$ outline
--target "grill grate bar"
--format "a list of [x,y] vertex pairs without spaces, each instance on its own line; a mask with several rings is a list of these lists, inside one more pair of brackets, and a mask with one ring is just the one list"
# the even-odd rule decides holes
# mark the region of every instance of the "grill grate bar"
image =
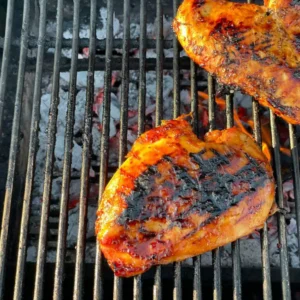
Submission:
[[233,268],[233,299],[235,300],[242,299],[242,287],[241,268],[240,249],[240,241],[238,240],[232,243],[232,248]]
[[176,262],[175,265],[174,269],[175,273],[174,280],[173,299],[178,300],[182,299],[182,288],[181,271],[181,262]]
[[193,258],[194,275],[193,282],[193,300],[201,300],[203,299],[202,294],[201,275],[201,256],[198,256]]
[[[233,299],[236,300],[242,299],[241,273],[240,247],[240,241],[238,240],[232,243],[232,248],[233,270]],[[230,93],[226,95],[226,128],[230,128],[234,126],[233,109],[234,111],[233,98],[233,94],[231,91]]]
[[140,30],[139,53],[139,85],[138,118],[138,135],[144,132],[145,128],[145,117],[146,95],[146,22],[147,18],[146,11],[146,0],[141,0],[140,7]]
[[20,230],[20,237],[19,241],[16,274],[16,279],[14,289],[14,299],[21,299],[22,297],[23,284],[25,271],[25,267],[27,247],[27,242],[28,228],[30,213],[31,198],[32,194],[35,166],[35,159],[37,148],[39,127],[40,111],[41,87],[43,64],[45,36],[46,22],[46,6],[47,2],[46,0],[42,0],[39,21],[39,30],[37,56],[37,62],[34,85],[32,113],[28,159],[23,202],[22,216]]
[[83,138],[82,163],[81,176],[80,202],[79,203],[79,218],[78,233],[75,270],[75,278],[73,299],[83,299],[84,262],[85,258],[86,234],[86,225],[87,203],[89,194],[89,179],[90,161],[91,141],[92,121],[93,113],[92,111],[94,99],[94,82],[95,60],[96,28],[96,22],[97,0],[91,0],[90,5],[90,30],[89,53],[89,63],[87,79],[86,104],[85,105],[85,118]]
[[254,123],[253,134],[256,141],[260,146],[262,145],[261,128],[261,124],[259,116],[259,107],[258,102],[256,102],[252,97],[252,103],[253,121]]
[[[13,192],[16,167],[16,162],[18,154],[20,120],[21,114],[22,101],[24,82],[26,58],[27,54],[27,47],[29,28],[30,0],[24,1],[23,12],[21,43],[19,63],[17,85],[14,108],[14,113],[10,147],[6,187],[3,210],[0,241],[0,298],[3,298],[5,275],[6,256],[7,252],[8,236]],[[4,81],[5,74],[2,73],[2,77]]]
[[[119,154],[119,167],[121,166],[124,160],[127,150],[127,139],[128,117],[128,102],[129,84],[128,80],[129,76],[129,50],[130,28],[130,8],[130,0],[124,0],[124,38],[122,52],[122,75],[121,98],[121,104],[120,127]],[[122,278],[115,276],[114,277],[113,299],[116,300],[122,299]]]
[[[173,117],[176,118],[180,115],[180,74],[179,67],[180,69],[179,63],[179,59],[180,55],[179,50],[179,44],[176,36],[174,33],[173,38],[173,87],[174,85],[173,94]],[[175,18],[177,11],[179,5],[178,0],[173,0],[173,12]]]
[[[283,299],[291,299],[290,282],[289,277],[288,254],[287,250],[286,227],[285,218],[282,213],[278,213],[279,233],[279,243],[281,246],[279,247],[280,255],[280,261],[282,284],[282,293]],[[277,186],[276,196],[277,198],[277,203],[280,209],[284,209],[284,202],[282,186],[281,164],[280,157],[280,148],[279,139],[277,131],[276,120],[275,116],[270,109],[270,120],[272,141],[273,153],[274,166],[273,167],[275,175]]]
[[59,221],[58,242],[56,260],[57,262],[55,270],[55,276],[54,293],[54,297],[58,299],[62,298],[62,285],[64,269],[64,261],[66,249],[66,242],[67,228],[69,191],[70,181],[71,166],[72,154],[73,134],[74,118],[76,98],[77,65],[78,49],[79,23],[79,0],[74,1],[73,20],[72,58],[70,76],[69,95],[66,120],[66,127],[64,145],[64,158],[63,165],[62,184],[60,204]]
[[[139,85],[138,108],[138,136],[142,134],[145,130],[145,118],[146,96],[146,40],[146,21],[147,17],[146,12],[146,0],[141,0],[140,5],[140,30],[139,53]],[[134,277],[134,283],[133,300],[142,300],[142,279],[140,275]]]
[[295,133],[295,127],[291,124],[289,124],[289,131],[290,147],[292,156],[293,166],[293,184],[295,197],[296,211],[297,228],[298,248],[298,254],[300,257],[300,184],[299,179],[300,181],[299,162],[299,158],[297,145],[297,141]]
[[[180,114],[180,82],[179,49],[179,44],[176,36],[174,33],[173,38],[173,88],[174,86],[173,93],[173,118],[177,118]],[[175,272],[174,277],[174,281],[173,298],[177,300],[182,299],[182,295],[181,272],[181,263],[177,261],[174,265],[174,270]],[[173,12],[175,18],[177,11],[179,5],[178,0],[173,0]]]
[[[102,195],[106,184],[107,178],[109,143],[110,112],[111,94],[112,64],[112,57],[113,35],[113,14],[114,0],[112,0],[107,2],[107,11],[106,52],[105,60],[106,62],[105,67],[104,90],[104,102],[102,124],[102,132],[100,152],[100,161],[99,184],[99,204],[100,204]],[[102,266],[102,257],[98,242],[97,240],[96,250],[95,267],[94,284],[94,288],[93,299],[98,300],[103,299],[103,277],[101,268]]]
[[162,285],[161,270],[161,266],[159,265],[156,267],[154,280],[153,293],[153,299],[156,300],[161,300],[162,298]]
[[218,249],[213,250],[212,254],[213,258],[213,270],[214,274],[213,293],[213,298],[214,300],[218,300],[222,298],[222,294],[221,277],[221,265],[220,248],[216,248]]
[[59,74],[60,70],[61,48],[63,13],[63,0],[59,0],[57,8],[57,28],[56,37],[57,41],[55,55],[53,77],[53,84],[51,96],[51,102],[49,114],[46,157],[45,166],[45,175],[44,179],[43,196],[41,219],[37,257],[36,274],[34,290],[34,299],[37,300],[42,298],[43,290],[44,267],[46,256],[46,244],[50,201],[54,155],[54,149],[56,134],[57,111],[59,102]]
[[199,122],[198,103],[197,84],[197,66],[191,59],[190,63],[190,67],[191,87],[191,104],[192,120],[192,124],[194,133],[198,136],[199,134]]
[[[55,54],[54,63],[53,82],[53,86],[51,98],[51,106],[50,111],[55,113],[55,115],[50,114],[48,128],[51,130],[48,134],[48,141],[49,137],[54,143],[55,137],[56,123],[57,115],[57,110],[59,99],[59,79],[61,52],[62,37],[63,27],[63,0],[59,0],[57,4],[57,28],[56,37]],[[63,261],[64,255],[59,255],[60,249],[64,249],[63,243],[66,239],[66,220],[60,218],[59,231],[57,250],[57,256],[55,273],[54,292],[54,299],[60,299],[62,294],[62,288],[61,283],[63,276],[64,265]],[[53,152],[52,157],[48,156],[51,160],[50,164],[52,165],[53,157]],[[51,177],[52,170],[47,171]],[[64,210],[61,206],[60,211]],[[52,130],[55,132],[51,135]],[[49,190],[51,187],[50,183]]]
[[[262,258],[262,262],[263,284],[263,298],[266,299],[272,299],[271,280],[270,266],[269,251],[268,247],[269,243],[268,238],[268,232],[267,223],[265,222],[264,226],[260,233],[261,235]],[[253,98],[252,101],[252,107],[254,126],[253,131],[254,137],[256,141],[261,147],[262,144],[261,130],[260,132],[261,125],[259,115],[259,107],[258,102],[256,102]]]
[[212,75],[208,74],[208,111],[209,127],[209,131],[210,131],[214,130],[216,126],[215,121],[215,98],[216,94],[215,89],[215,81]]
[[[190,67],[191,87],[191,104],[192,120],[192,124],[194,133],[198,136],[199,134],[199,120],[198,105],[197,82],[197,66],[191,59],[190,63]],[[193,300],[202,300],[201,274],[201,256],[198,256],[193,258],[194,273],[193,284]]]
[[113,292],[113,300],[117,300],[122,299],[122,286],[123,282],[122,278],[118,277],[114,275],[114,279]]
[[[163,37],[163,19],[162,4],[160,0],[156,0],[156,5],[157,30],[156,39],[156,56],[157,54],[156,61],[156,121],[155,119],[156,126],[159,126],[163,117],[163,43],[162,45]],[[154,284],[153,289],[153,300],[162,300],[162,287],[161,270],[161,266],[157,266],[155,272]]]
[[4,43],[3,47],[2,64],[1,68],[0,85],[0,136],[2,132],[3,112],[4,104],[6,88],[7,81],[8,67],[9,62],[10,58],[10,54],[11,42],[13,22],[14,2],[16,0],[8,0],[7,5],[6,17],[5,28]]
[[230,93],[226,95],[226,127],[229,128],[233,127],[234,126],[233,109],[234,111],[233,98],[233,93],[230,92]]
[[[96,39],[96,45],[95,45],[97,50],[105,50],[106,48],[106,42],[105,38],[100,40]],[[55,39],[47,36],[47,40],[45,42],[45,47],[46,49],[51,48],[55,48]],[[118,49],[122,48],[123,43],[123,39],[119,38],[115,38],[113,42],[113,49],[117,48]],[[89,39],[87,38],[81,38],[79,42],[79,49],[81,49],[89,46]],[[29,49],[36,48],[37,42],[36,38],[30,37],[29,36],[28,47]],[[164,49],[169,49],[173,48],[173,41],[171,40],[165,40],[164,39],[163,44]],[[147,48],[150,48],[154,49],[156,45],[156,41],[152,39],[148,39],[147,38],[146,43]],[[62,42],[62,47],[65,48],[71,48],[72,46],[72,40],[64,39]],[[130,41],[131,49],[138,48],[139,46],[139,40],[137,39],[130,39]],[[13,40],[12,45],[13,46],[18,46],[18,43],[14,43],[14,41]],[[1,43],[0,45],[0,49],[2,47]]]
[[[122,70],[122,58],[118,56],[114,56],[112,63],[112,70]],[[52,69],[52,55],[50,56],[46,54],[44,66],[44,73],[49,73]],[[101,70],[105,69],[106,62],[104,57],[98,57],[97,55],[95,65],[95,70]],[[60,67],[61,72],[65,72],[69,71],[70,67],[71,60],[69,58],[63,57],[61,61],[62,61],[61,68]],[[163,59],[163,70],[169,70],[173,69],[173,58],[167,57]],[[129,62],[130,70],[139,70],[139,58],[130,57]],[[83,58],[78,61],[78,71],[86,71],[88,67],[88,59]],[[147,58],[147,71],[156,70],[156,58]],[[180,57],[180,64],[182,69],[189,69],[190,65],[190,60],[186,57]],[[29,58],[26,67],[26,71],[35,71],[36,60]],[[16,69],[16,65],[11,65],[11,70],[13,71]]]
[[162,43],[163,39],[163,19],[162,4],[160,0],[157,0],[156,3],[157,30],[156,39],[156,56],[157,54],[156,63],[156,126],[159,126],[163,117],[163,47]]
[[129,83],[129,61],[128,63],[129,55],[129,50],[130,44],[129,46],[130,32],[130,0],[124,0],[124,39],[122,51],[122,75],[121,98],[121,104],[120,127],[120,131],[119,154],[119,167],[123,163],[125,156],[127,152],[127,140],[128,118],[128,105]]
[[[219,248],[212,251],[213,263],[214,276],[213,291],[213,296],[214,300],[218,300],[221,299],[222,295],[221,286],[221,265],[220,248]],[[208,111],[209,127],[209,131],[210,131],[214,130],[216,126],[215,119],[215,85],[215,81],[212,75],[208,74]]]
[[134,290],[133,299],[136,300],[142,300],[142,282],[141,275],[138,275],[134,277]]

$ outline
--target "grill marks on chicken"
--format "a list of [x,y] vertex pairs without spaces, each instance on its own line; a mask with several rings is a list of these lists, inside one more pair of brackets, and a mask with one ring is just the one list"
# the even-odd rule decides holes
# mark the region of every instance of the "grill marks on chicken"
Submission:
[[108,184],[98,211],[96,230],[101,249],[117,276],[132,276],[143,272],[153,265],[179,261],[202,253],[223,245],[248,234],[262,225],[267,217],[274,201],[274,182],[271,168],[266,158],[252,139],[234,128],[221,131],[216,130],[206,135],[205,142],[198,139],[192,132],[190,125],[182,117],[178,119],[164,122],[164,125],[147,132],[136,141],[126,160]]
[[185,0],[179,9],[173,24],[174,31],[187,54],[197,63],[211,73],[217,76],[219,80],[225,84],[238,87],[247,93],[255,97],[261,104],[270,108],[279,116],[294,124],[300,124],[300,80],[299,76],[300,66],[300,52],[299,48],[300,26],[300,5],[291,6],[291,0],[265,0],[268,7],[251,4],[244,4],[215,0]]
[[[189,154],[189,168],[177,164],[176,159],[169,156],[164,156],[155,166],[151,166],[135,180],[134,189],[130,195],[124,198],[128,206],[117,221],[118,224],[124,225],[147,220],[151,217],[158,218],[167,218],[174,222],[179,222],[185,227],[185,219],[195,212],[201,214],[208,212],[212,214],[207,222],[218,216],[232,206],[236,204],[247,195],[253,194],[257,188],[264,186],[264,181],[267,176],[257,162],[246,155],[245,164],[233,174],[229,173],[224,173],[224,169],[228,168],[232,164],[236,154],[233,152],[223,155],[216,150],[212,148],[203,150],[198,153],[193,153]],[[202,157],[206,152],[213,156],[207,160]],[[149,231],[147,234],[152,235]]]

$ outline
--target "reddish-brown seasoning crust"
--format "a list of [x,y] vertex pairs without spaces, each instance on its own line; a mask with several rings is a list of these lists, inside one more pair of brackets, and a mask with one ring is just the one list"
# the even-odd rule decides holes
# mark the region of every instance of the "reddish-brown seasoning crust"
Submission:
[[274,181],[270,164],[253,139],[234,128],[221,131],[217,130],[207,134],[204,141],[199,140],[193,133],[190,124],[181,116],[177,120],[164,121],[163,125],[145,133],[138,138],[124,163],[115,174],[105,189],[99,209],[96,225],[96,234],[105,257],[116,275],[127,277],[142,273],[154,265],[180,261],[224,245],[250,233],[261,227],[268,216],[274,201]]
[[187,54],[198,64],[209,72],[217,77],[219,81],[225,84],[238,87],[246,93],[255,97],[262,105],[270,108],[278,115],[287,121],[294,124],[300,124],[300,5],[295,5],[289,0],[265,0],[265,6],[227,2],[223,0],[185,0],[179,9],[173,24],[174,31]]

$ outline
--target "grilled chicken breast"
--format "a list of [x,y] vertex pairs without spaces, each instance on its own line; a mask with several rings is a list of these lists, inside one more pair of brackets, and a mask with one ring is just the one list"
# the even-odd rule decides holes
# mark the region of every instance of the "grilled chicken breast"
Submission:
[[198,139],[194,134],[191,127],[184,117],[169,121],[164,121],[162,125],[141,135],[134,144],[125,161],[107,185],[97,214],[96,231],[100,246],[110,266],[117,276],[127,277],[142,273],[154,265],[180,261],[226,244],[246,235],[261,227],[268,216],[274,201],[274,181],[271,166],[253,139],[235,128],[220,131],[216,130],[207,134],[204,141]]
[[285,120],[293,124],[300,124],[300,5],[291,6],[291,0],[265,0],[265,6],[227,2],[223,0],[185,0],[180,7],[173,23],[173,27],[179,41],[189,56],[198,64],[209,72],[217,77],[219,81],[225,84],[237,87],[246,93],[253,96],[264,106],[268,107]]

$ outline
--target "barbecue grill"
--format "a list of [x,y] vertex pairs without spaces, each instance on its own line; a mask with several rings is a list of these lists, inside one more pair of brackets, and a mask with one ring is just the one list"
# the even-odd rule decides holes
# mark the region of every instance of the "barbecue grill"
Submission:
[[[8,0],[0,24],[5,22],[5,31],[0,42],[1,73],[0,84],[0,143],[2,148],[0,177],[0,213],[2,217],[0,240],[0,299],[75,299],[179,299],[187,298],[192,299],[299,299],[300,269],[290,267],[287,246],[287,226],[284,205],[279,137],[277,129],[277,118],[270,112],[273,166],[277,184],[276,200],[281,210],[277,213],[280,262],[278,267],[270,267],[268,229],[266,223],[261,231],[261,268],[243,267],[240,257],[240,240],[232,243],[232,267],[222,267],[222,249],[213,250],[211,266],[201,265],[201,256],[194,258],[192,264],[178,263],[153,268],[143,275],[130,279],[122,279],[113,276],[100,252],[96,250],[94,262],[86,262],[86,243],[96,244],[96,239],[86,239],[89,196],[92,138],[95,71],[100,70],[105,71],[103,95],[103,113],[99,168],[99,200],[111,173],[115,170],[109,163],[110,147],[109,143],[112,93],[112,71],[121,70],[121,94],[118,163],[122,163],[127,152],[129,80],[132,69],[138,71],[138,135],[146,130],[146,73],[156,70],[156,89],[155,124],[159,125],[164,116],[163,75],[165,70],[171,70],[173,77],[173,118],[179,116],[181,107],[180,90],[182,86],[181,70],[190,70],[190,81],[184,86],[190,90],[193,130],[199,134],[198,97],[197,91],[201,88],[200,79],[204,72],[185,56],[180,55],[181,49],[175,37],[165,40],[163,30],[164,14],[175,15],[180,1],[176,0],[138,1],[124,0],[121,5],[118,1],[108,0],[104,3],[94,0],[53,1],[41,0]],[[86,99],[84,109],[84,122],[82,133],[82,149],[80,179],[80,187],[77,242],[71,258],[66,254],[70,252],[67,243],[70,184],[72,177],[72,155],[76,101],[77,71],[87,71]],[[51,74],[51,101],[48,119],[46,153],[44,165],[41,211],[35,216],[37,223],[35,240],[37,253],[34,261],[28,262],[28,246],[34,238],[30,226],[34,207],[32,203],[39,142],[39,126],[43,79],[46,74]],[[62,183],[58,203],[51,200],[51,191],[54,175],[55,147],[57,132],[58,109],[60,101],[60,72],[70,71],[64,144],[64,159],[62,163]],[[297,220],[297,237],[300,242],[300,185],[297,128],[289,124],[289,140],[295,199],[295,216]],[[207,74],[209,131],[215,129],[218,110],[215,105],[216,80]],[[96,31],[100,25],[97,16],[100,5],[107,6],[106,39],[96,39]],[[255,140],[262,145],[259,103],[252,101],[252,108]],[[226,97],[226,128],[233,127],[233,92],[229,88]],[[122,38],[114,38],[114,11],[123,16]],[[147,39],[147,22],[152,16],[156,17],[156,39]],[[139,39],[134,39],[129,35],[132,18],[137,18],[140,26]],[[89,19],[89,38],[78,38],[83,19]],[[55,36],[49,36],[46,31],[47,20],[55,17]],[[72,27],[72,39],[64,39],[66,16]],[[56,250],[53,262],[48,262],[47,253],[51,247]],[[63,57],[62,48],[72,49],[70,57]],[[146,49],[155,49],[156,57],[147,57]],[[164,49],[172,49],[172,57],[164,57]],[[88,48],[88,57],[79,58],[84,48]],[[139,57],[132,57],[132,49],[138,49]],[[55,217],[51,209],[53,203],[57,206]],[[49,50],[55,48],[53,55]],[[56,233],[53,239],[53,229]]]

